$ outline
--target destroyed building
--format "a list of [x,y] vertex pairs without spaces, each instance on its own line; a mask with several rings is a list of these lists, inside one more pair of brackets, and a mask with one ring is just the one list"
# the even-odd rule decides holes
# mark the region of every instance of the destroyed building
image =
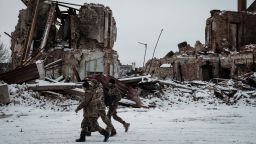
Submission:
[[163,64],[169,63],[173,66],[170,70],[172,74],[169,78],[183,81],[184,80],[203,80],[207,81],[216,78],[222,78],[227,79],[245,74],[249,72],[256,71],[256,32],[256,1],[253,2],[249,8],[246,8],[246,0],[238,0],[238,11],[228,11],[212,10],[210,18],[206,19],[205,38],[205,44],[203,44],[199,41],[197,41],[194,48],[185,42],[178,44],[179,52],[174,54],[165,56],[164,58],[156,59],[152,59],[147,62],[145,69],[145,71],[160,77],[159,73],[165,73],[160,67]]
[[243,46],[256,43],[256,36],[255,38],[256,31],[255,27],[256,23],[255,18],[256,20],[256,15],[252,12],[246,11],[242,11],[238,12],[228,11],[212,10],[211,13],[211,17],[207,19],[206,30],[206,46],[216,53],[220,53],[226,50],[233,51],[240,51],[242,46]]
[[136,68],[136,63],[134,62],[133,61],[132,65],[127,65],[129,64],[125,65],[121,65],[120,68],[119,77],[123,78],[121,77],[127,77],[129,75],[133,74]]
[[38,60],[44,60],[44,64],[46,65],[62,59],[62,61],[56,66],[46,73],[52,77],[58,77],[62,75],[66,78],[72,80],[76,80],[76,71],[81,78],[81,79],[92,74],[104,74],[117,77],[120,63],[117,52],[113,50],[114,44],[116,40],[117,32],[116,23],[112,13],[111,9],[100,4],[88,4],[80,5],[54,1],[36,0],[21,0],[28,7],[20,11],[19,15],[19,19],[14,32],[11,34],[12,66],[13,69],[30,65],[34,63]]

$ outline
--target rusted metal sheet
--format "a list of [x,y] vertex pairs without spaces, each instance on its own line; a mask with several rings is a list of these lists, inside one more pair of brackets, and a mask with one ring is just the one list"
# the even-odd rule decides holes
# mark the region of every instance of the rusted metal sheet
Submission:
[[40,76],[38,71],[37,66],[36,64],[32,64],[21,68],[18,68],[14,70],[1,74],[0,75],[0,80],[1,80],[9,84],[14,84],[26,82],[31,80],[38,79]]

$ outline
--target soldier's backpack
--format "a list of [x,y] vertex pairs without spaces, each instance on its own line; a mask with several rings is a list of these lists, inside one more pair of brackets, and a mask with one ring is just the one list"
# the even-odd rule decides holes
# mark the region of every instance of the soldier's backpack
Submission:
[[106,106],[111,106],[112,102],[112,97],[108,95],[108,89],[107,88],[103,88],[104,102]]

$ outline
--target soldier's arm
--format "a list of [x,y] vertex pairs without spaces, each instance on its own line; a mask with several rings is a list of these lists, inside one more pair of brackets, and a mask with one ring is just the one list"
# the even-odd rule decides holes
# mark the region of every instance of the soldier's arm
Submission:
[[81,109],[85,107],[86,103],[85,101],[82,101],[78,106],[75,111],[76,113],[81,110]]
[[114,91],[113,102],[113,106],[114,104],[118,104],[118,103],[121,99],[122,97],[121,92],[117,89],[119,88],[115,88]]
[[76,109],[75,111],[77,112],[82,109],[86,107],[88,103],[89,99],[88,101],[88,94],[86,94],[84,99],[79,105]]

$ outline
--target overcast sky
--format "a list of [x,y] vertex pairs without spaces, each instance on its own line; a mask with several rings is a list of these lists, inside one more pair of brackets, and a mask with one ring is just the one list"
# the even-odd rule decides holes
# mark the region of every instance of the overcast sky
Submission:
[[[210,15],[210,10],[215,9],[237,11],[237,0],[59,0],[61,1],[79,4],[88,3],[100,3],[110,7],[113,11],[113,14],[116,20],[118,32],[117,35],[117,41],[113,49],[117,50],[122,64],[130,64],[135,61],[138,67],[143,65],[144,47],[136,42],[143,42],[148,44],[147,60],[152,57],[153,49],[161,29],[164,29],[163,33],[156,51],[155,57],[159,58],[165,56],[170,50],[177,51],[177,44],[181,42],[186,41],[193,46],[194,46],[196,40],[199,40],[204,43],[205,24],[206,20]],[[19,10],[25,7],[21,0],[0,0],[0,32],[1,38],[7,45],[10,39],[2,32],[11,33],[14,29],[18,19]],[[250,5],[253,0],[248,0],[248,5]]]

